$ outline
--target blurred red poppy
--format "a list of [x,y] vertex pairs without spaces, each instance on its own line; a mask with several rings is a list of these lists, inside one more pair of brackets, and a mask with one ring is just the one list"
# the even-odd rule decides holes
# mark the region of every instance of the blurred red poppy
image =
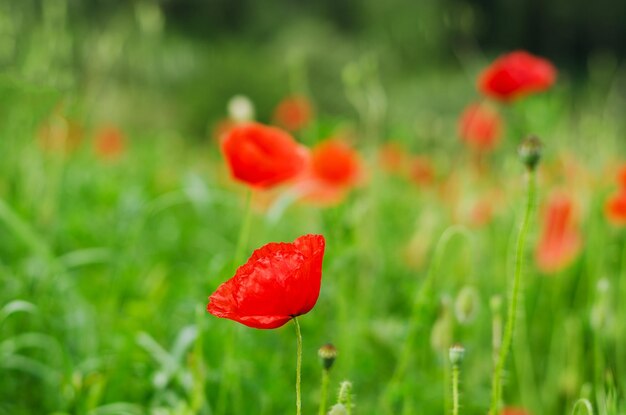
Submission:
[[313,112],[312,107],[308,99],[303,96],[291,96],[282,100],[275,109],[273,119],[276,124],[290,131],[297,131],[308,125],[312,118]]
[[321,235],[305,235],[298,238],[292,243],[270,243],[256,250],[244,265],[238,268],[234,277],[219,286],[217,290],[209,297],[208,312],[218,317],[231,319],[247,326],[260,329],[270,329],[277,328],[285,324],[292,318],[309,312],[315,305],[320,293],[322,265],[326,239]]
[[539,269],[545,273],[554,273],[559,271],[568,266],[577,256],[581,248],[581,238],[574,219],[574,202],[568,195],[557,193],[551,196],[545,211],[542,230],[535,254],[536,262]]
[[529,415],[529,412],[522,408],[507,407],[502,409],[501,414],[502,415]]
[[96,153],[100,157],[106,159],[113,159],[118,157],[125,151],[125,138],[122,132],[117,128],[113,126],[107,126],[101,128],[96,135],[94,144]]
[[432,164],[428,158],[420,156],[415,156],[410,160],[409,165],[409,178],[415,183],[420,186],[427,186],[433,183],[435,177],[435,173]]
[[605,211],[606,215],[610,222],[614,223],[615,225],[624,226],[626,225],[626,188],[623,188],[610,196],[605,205]]
[[345,142],[339,139],[329,139],[320,143],[312,149],[310,167],[300,178],[297,185],[297,191],[306,199],[315,203],[328,204],[337,203],[341,201],[348,190],[358,184],[362,176],[361,161],[356,151]]
[[499,57],[478,76],[478,89],[484,94],[495,99],[503,101],[511,101],[528,95],[546,90],[552,86],[556,79],[557,72],[552,63],[545,59],[533,55],[525,51],[515,51]]
[[503,123],[497,111],[493,108],[487,105],[478,103],[474,103],[466,107],[460,117],[458,127],[460,136],[464,142],[474,149],[480,151],[490,151],[497,145],[503,129]]
[[305,169],[309,157],[309,153],[307,148],[297,143],[289,134],[278,128],[255,123],[247,123],[234,126],[229,130],[221,144],[223,153],[227,161],[231,173],[234,178],[251,186],[261,188],[269,188],[285,182],[295,177]]

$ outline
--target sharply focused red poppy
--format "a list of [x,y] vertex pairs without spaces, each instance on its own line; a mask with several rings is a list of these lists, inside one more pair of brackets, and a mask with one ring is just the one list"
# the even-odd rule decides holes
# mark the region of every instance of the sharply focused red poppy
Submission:
[[95,151],[98,156],[105,159],[113,159],[119,157],[124,152],[125,146],[125,138],[122,132],[118,128],[111,126],[107,126],[101,128],[97,133],[95,137]]
[[515,51],[499,57],[478,76],[478,89],[484,94],[495,99],[503,101],[511,101],[528,95],[546,90],[552,86],[556,79],[557,72],[553,64],[547,60],[533,55],[525,51]]
[[569,196],[561,193],[556,193],[551,196],[545,211],[542,230],[535,254],[536,262],[539,269],[545,273],[554,273],[559,271],[568,266],[577,256],[582,245],[580,235],[575,222],[574,211],[574,202]]
[[278,125],[290,131],[297,131],[305,127],[311,121],[313,113],[312,107],[309,101],[306,97],[297,95],[285,98],[279,103],[274,112],[274,122]]
[[228,132],[222,142],[222,151],[227,161],[231,173],[234,178],[251,186],[261,188],[268,188],[285,182],[300,174],[306,167],[309,156],[307,148],[297,143],[289,134],[278,128],[267,126],[257,123],[244,123],[232,127]]
[[491,151],[497,144],[502,132],[502,121],[497,111],[493,108],[485,104],[474,103],[466,107],[460,117],[458,126],[459,134],[463,141],[472,148],[479,151]]
[[238,268],[234,277],[219,286],[217,290],[209,297],[208,312],[218,317],[231,319],[247,326],[260,329],[271,329],[280,327],[293,318],[307,313],[313,308],[317,301],[320,292],[322,265],[326,239],[321,235],[305,235],[298,238],[292,243],[270,243],[256,250],[244,265]]
[[329,139],[320,143],[312,149],[309,169],[301,176],[297,184],[297,191],[305,199],[323,204],[330,204],[339,202],[351,188],[358,184],[362,177],[361,161],[356,151],[344,141],[337,139]]

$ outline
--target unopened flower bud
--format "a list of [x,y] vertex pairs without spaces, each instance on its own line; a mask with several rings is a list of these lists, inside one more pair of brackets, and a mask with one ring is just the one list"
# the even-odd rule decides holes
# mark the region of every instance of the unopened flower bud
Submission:
[[534,136],[529,136],[524,139],[518,149],[518,153],[521,160],[526,166],[529,171],[534,171],[541,158],[542,144],[538,137]]
[[455,314],[459,323],[464,324],[471,323],[475,318],[480,307],[480,296],[478,290],[475,288],[470,286],[466,286],[458,293],[455,303]]
[[348,413],[347,408],[342,404],[335,404],[330,410],[327,415],[347,415]]
[[230,118],[234,120],[239,122],[252,121],[255,116],[255,110],[254,105],[251,100],[247,97],[242,95],[235,95],[229,100],[228,105],[228,111]]
[[458,344],[454,344],[449,350],[449,357],[450,361],[453,366],[456,366],[461,364],[463,360],[465,352],[465,348],[462,345]]
[[334,345],[328,343],[321,347],[318,351],[318,355],[322,361],[323,367],[325,370],[329,370],[332,366],[336,358],[337,354],[337,350]]
[[498,295],[494,295],[490,300],[490,307],[493,314],[497,314],[501,311],[502,305],[502,297]]

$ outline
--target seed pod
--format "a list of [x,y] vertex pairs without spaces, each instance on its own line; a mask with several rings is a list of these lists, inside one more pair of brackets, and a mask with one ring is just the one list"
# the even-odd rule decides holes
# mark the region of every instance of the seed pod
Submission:
[[460,291],[455,301],[455,315],[460,324],[470,324],[476,317],[480,308],[480,296],[478,290],[471,286],[465,286]]
[[456,366],[461,364],[463,360],[465,352],[465,348],[462,345],[458,344],[454,344],[449,350],[449,357],[450,361],[453,366]]
[[332,366],[336,358],[337,354],[337,350],[333,344],[329,343],[321,347],[318,351],[318,355],[322,361],[323,368],[328,371]]

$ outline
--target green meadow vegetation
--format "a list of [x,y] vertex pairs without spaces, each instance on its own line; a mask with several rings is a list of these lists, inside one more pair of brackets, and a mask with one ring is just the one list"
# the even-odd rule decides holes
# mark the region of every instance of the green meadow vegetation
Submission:
[[[476,45],[457,50],[452,64],[438,58],[406,68],[382,44],[352,43],[317,21],[288,26],[267,42],[217,40],[211,43],[170,30],[156,2],[137,2],[101,19],[80,19],[71,0],[20,1],[0,0],[0,414],[181,415],[286,414],[295,411],[296,338],[293,322],[274,330],[258,330],[206,313],[208,298],[258,248],[270,242],[289,242],[304,234],[322,234],[326,240],[320,296],[313,310],[298,318],[302,333],[302,414],[319,413],[323,378],[328,381],[327,411],[340,399],[353,414],[487,414],[490,408],[494,367],[507,323],[514,276],[520,277],[516,324],[503,372],[502,413],[544,414],[626,414],[626,228],[607,213],[607,200],[619,190],[626,134],[626,67],[612,54],[599,52],[586,62],[586,77],[555,62],[559,75],[550,89],[509,103],[493,103],[505,124],[497,147],[478,153],[459,138],[458,117],[468,103],[487,100],[476,91],[476,76],[503,51],[480,51]],[[345,136],[359,155],[363,178],[336,203],[320,204],[298,199],[288,186],[252,191],[230,175],[215,132],[231,97],[243,93],[255,104],[257,121],[271,125],[273,108],[293,92],[308,96],[315,110],[311,122],[291,136],[311,148],[328,137]],[[541,266],[542,253],[554,247],[540,243],[549,226],[549,204],[560,197],[570,202],[565,228],[575,234],[576,248],[548,251],[563,260],[550,270]],[[381,150],[393,142],[411,159],[427,160],[427,173],[397,173],[381,166]],[[528,200],[529,171],[518,157],[518,146],[531,134],[543,142],[534,195]],[[326,373],[317,350],[328,342],[337,347],[336,361]],[[97,144],[103,126],[122,132],[122,144]],[[234,262],[246,216],[250,222],[242,258]],[[436,8],[429,1],[425,20],[437,37]],[[520,226],[527,212],[526,244],[517,244]],[[456,350],[451,363],[450,347],[463,345],[462,359]],[[461,31],[465,19],[446,23]],[[422,44],[424,56],[435,46]]]

